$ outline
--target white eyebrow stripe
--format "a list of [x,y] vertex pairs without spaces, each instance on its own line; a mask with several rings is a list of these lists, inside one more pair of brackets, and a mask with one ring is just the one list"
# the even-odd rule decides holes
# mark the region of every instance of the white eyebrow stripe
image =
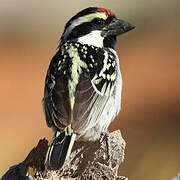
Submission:
[[67,28],[63,36],[64,38],[65,40],[69,34],[72,30],[73,28],[83,23],[92,21],[94,18],[100,18],[106,20],[108,16],[104,13],[102,12],[96,12],[98,13],[93,13],[80,17],[77,19],[73,21],[72,21],[71,25]]

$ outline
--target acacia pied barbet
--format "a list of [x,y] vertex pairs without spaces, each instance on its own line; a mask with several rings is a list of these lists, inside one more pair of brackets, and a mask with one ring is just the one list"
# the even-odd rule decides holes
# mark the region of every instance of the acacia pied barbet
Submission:
[[95,141],[100,139],[102,133],[108,133],[108,127],[119,112],[121,107],[121,96],[122,82],[118,57],[114,48],[117,36],[133,29],[133,25],[123,20],[116,18],[115,14],[109,10],[101,8],[90,7],[79,12],[67,22],[65,29],[61,38],[57,53],[55,55],[52,59],[46,76],[43,102],[43,106],[46,118],[47,125],[53,129],[55,134],[48,152],[47,155],[47,160],[49,169],[61,169],[65,160],[70,153],[75,140]]

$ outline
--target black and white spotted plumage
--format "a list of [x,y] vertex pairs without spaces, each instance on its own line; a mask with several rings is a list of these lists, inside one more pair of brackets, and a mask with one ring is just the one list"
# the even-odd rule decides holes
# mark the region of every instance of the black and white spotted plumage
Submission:
[[111,122],[120,111],[121,103],[121,96],[122,82],[118,56],[114,49],[114,47],[116,36],[132,29],[134,26],[122,20],[118,20],[113,13],[108,10],[100,8],[87,8],[76,15],[67,23],[65,30],[62,36],[58,51],[51,61],[46,77],[43,104],[47,125],[55,131],[55,135],[47,156],[47,159],[50,169],[58,169],[62,167],[64,162],[70,151],[75,140],[80,138],[89,141],[94,141],[99,139],[101,134],[107,131],[108,127]]
[[[49,113],[47,120],[47,124],[56,128],[62,129],[69,124],[71,111],[69,100],[68,88],[68,80],[72,78],[71,76],[72,70],[72,59],[68,53],[69,48],[73,46],[77,51],[80,58],[87,66],[86,68],[82,67],[80,72],[78,70],[79,76],[79,80],[77,88],[77,92],[82,90],[81,86],[85,86],[83,88],[91,90],[88,95],[86,92],[86,99],[83,99],[83,102],[79,104],[75,103],[74,109],[74,113],[77,117],[72,119],[72,122],[75,118],[78,124],[75,123],[71,125],[79,128],[73,128],[74,132],[80,135],[82,132],[82,127],[80,126],[80,122],[84,122],[82,124],[88,121],[88,115],[91,111],[87,112],[88,107],[85,107],[83,113],[81,109],[80,114],[76,114],[82,105],[86,104],[90,105],[92,101],[85,102],[93,95],[92,91],[100,97],[103,96],[108,96],[113,93],[114,88],[117,74],[118,73],[116,55],[112,54],[114,52],[107,48],[101,48],[90,45],[84,45],[80,43],[76,42],[67,42],[64,44],[62,44],[58,52],[53,59],[50,66],[46,79],[46,88],[45,92],[50,96],[49,100],[52,107],[50,108],[52,112]],[[80,95],[76,95],[77,101],[79,101]],[[59,93],[62,96],[58,96]],[[96,116],[99,116],[98,112]],[[85,115],[82,118],[81,115]],[[103,110],[98,110],[100,112]],[[85,111],[87,115],[84,114]],[[61,120],[59,123],[59,118]]]

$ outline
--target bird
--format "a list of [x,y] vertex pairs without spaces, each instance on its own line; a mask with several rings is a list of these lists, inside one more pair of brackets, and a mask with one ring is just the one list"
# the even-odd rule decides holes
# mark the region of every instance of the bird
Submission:
[[45,80],[44,96],[42,102],[47,126],[53,129],[54,135],[47,154],[46,160],[49,169],[58,170],[62,168],[65,161],[70,154],[75,140],[90,141],[100,141],[103,134],[108,136],[108,128],[110,124],[118,114],[121,108],[121,102],[122,80],[120,69],[119,60],[115,47],[117,36],[127,32],[135,28],[135,26],[124,20],[118,19],[114,13],[108,9],[96,7],[89,7],[80,11],[67,22],[59,42],[57,51],[50,63]]

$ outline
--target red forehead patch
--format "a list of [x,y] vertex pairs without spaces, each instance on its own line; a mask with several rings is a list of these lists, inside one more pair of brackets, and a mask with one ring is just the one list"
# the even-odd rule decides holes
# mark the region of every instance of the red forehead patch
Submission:
[[116,15],[109,10],[104,8],[98,8],[96,9],[100,12],[103,12],[107,14],[109,16],[114,16]]

